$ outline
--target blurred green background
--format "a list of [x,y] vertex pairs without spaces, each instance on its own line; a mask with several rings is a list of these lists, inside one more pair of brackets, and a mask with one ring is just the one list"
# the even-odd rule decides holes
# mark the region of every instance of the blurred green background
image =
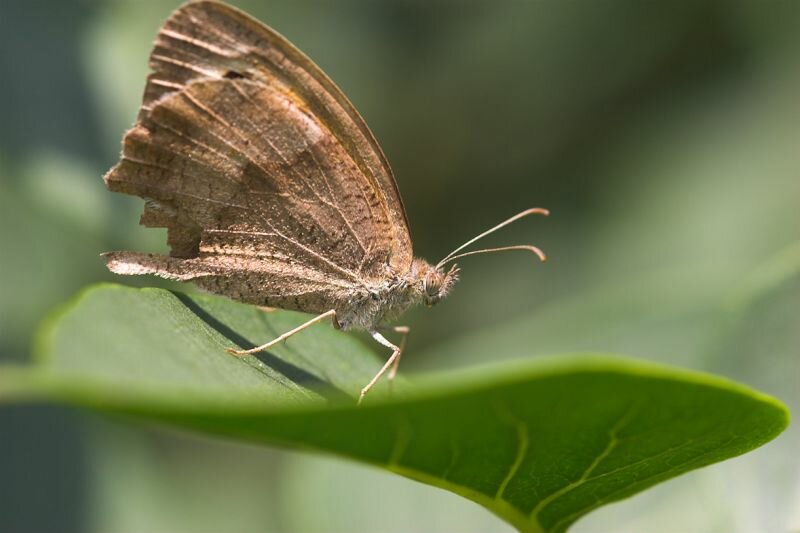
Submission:
[[[369,123],[393,165],[408,212],[417,254],[434,261],[468,238],[523,208],[538,205],[552,209],[550,219],[528,219],[491,238],[494,244],[536,243],[551,257],[543,266],[523,254],[484,256],[462,260],[462,281],[448,300],[433,310],[417,310],[405,317],[412,330],[403,369],[408,373],[500,359],[585,350],[619,353],[722,374],[774,394],[800,413],[800,31],[800,2],[667,2],[325,1],[253,0],[233,2],[280,31],[315,60],[344,90]],[[113,279],[97,256],[112,249],[165,250],[163,233],[137,226],[142,201],[106,192],[100,176],[116,161],[122,132],[134,121],[147,69],[146,58],[158,27],[178,2],[135,0],[2,0],[0,14],[0,361],[21,363],[28,359],[35,327],[44,313],[89,283],[101,280],[155,286],[155,279]],[[361,466],[292,452],[243,446],[57,407],[18,407],[0,409],[0,530],[11,532],[108,532],[508,531],[510,527],[460,497]],[[671,481],[631,500],[607,507],[578,523],[576,532],[776,532],[800,529],[800,432],[792,427],[776,441],[748,455]]]

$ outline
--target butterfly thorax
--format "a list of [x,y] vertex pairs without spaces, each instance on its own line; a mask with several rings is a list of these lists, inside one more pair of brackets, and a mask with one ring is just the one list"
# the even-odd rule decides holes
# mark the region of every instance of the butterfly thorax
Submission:
[[389,276],[386,281],[366,288],[356,294],[337,310],[337,321],[342,329],[360,329],[373,330],[396,319],[411,307],[421,304],[431,307],[445,297],[458,279],[458,270],[456,266],[446,272],[418,258],[412,262],[411,270],[403,274]]

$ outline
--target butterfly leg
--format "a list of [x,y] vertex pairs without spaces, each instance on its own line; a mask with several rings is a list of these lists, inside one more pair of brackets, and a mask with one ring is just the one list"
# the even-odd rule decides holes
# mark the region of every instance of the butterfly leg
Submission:
[[399,344],[399,348],[400,352],[395,360],[387,377],[390,383],[392,383],[397,374],[399,366],[400,360],[405,349],[406,340],[408,335],[410,331],[410,328],[406,326],[397,326],[393,328],[393,331],[402,335],[401,340]]
[[315,317],[295,328],[281,335],[268,343],[246,350],[238,350],[230,348],[225,349],[227,352],[237,356],[242,356],[264,351],[296,334],[312,325],[325,319],[330,316],[335,325],[336,321],[335,310],[332,309]]
[[370,333],[375,340],[384,346],[393,350],[392,354],[383,366],[367,385],[362,389],[359,397],[358,404],[361,404],[365,396],[369,391],[394,363],[400,356],[401,352],[401,348],[393,344],[377,331],[371,331]]

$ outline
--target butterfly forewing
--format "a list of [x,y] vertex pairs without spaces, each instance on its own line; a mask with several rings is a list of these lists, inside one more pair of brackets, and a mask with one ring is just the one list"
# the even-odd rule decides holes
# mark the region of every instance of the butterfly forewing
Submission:
[[176,10],[160,31],[150,62],[153,72],[149,78],[138,123],[125,137],[121,162],[105,177],[110,189],[149,199],[141,222],[146,225],[168,227],[172,255],[202,262],[217,256],[224,265],[242,265],[243,270],[254,269],[248,260],[257,260],[278,278],[289,275],[288,267],[314,273],[302,290],[319,293],[324,284],[352,283],[384,279],[387,265],[396,272],[407,272],[413,256],[404,211],[388,164],[366,125],[344,96],[316,66],[283,38],[248,16],[232,8],[212,2],[192,2]]

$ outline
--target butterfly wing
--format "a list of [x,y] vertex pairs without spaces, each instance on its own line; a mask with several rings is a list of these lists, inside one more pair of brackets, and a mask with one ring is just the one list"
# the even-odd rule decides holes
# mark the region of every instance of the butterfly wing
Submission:
[[[168,240],[174,257],[191,259],[199,277],[223,278],[200,265],[218,260],[223,265],[236,265],[241,272],[259,270],[261,275],[273,275],[276,284],[293,269],[318,282],[332,284],[331,295],[335,295],[342,283],[355,285],[385,279],[387,271],[408,272],[412,259],[411,243],[403,206],[388,164],[372,134],[346,97],[311,61],[278,34],[238,10],[215,2],[199,1],[181,6],[162,27],[150,58],[151,69],[138,122],[125,136],[121,161],[104,177],[109,189],[148,199],[142,219],[143,225],[168,228]],[[291,308],[310,307],[302,301]],[[215,290],[236,298],[227,290]]]

